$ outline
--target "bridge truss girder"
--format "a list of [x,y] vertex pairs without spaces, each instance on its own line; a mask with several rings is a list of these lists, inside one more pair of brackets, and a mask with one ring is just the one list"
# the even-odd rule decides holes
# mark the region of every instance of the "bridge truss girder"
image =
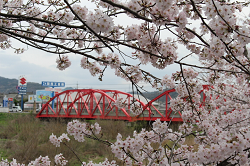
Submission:
[[[130,107],[132,103],[133,95],[123,92],[115,90],[108,90],[86,89],[77,89],[75,90],[67,90],[63,92],[57,94],[46,103],[42,107],[41,111],[37,114],[36,118],[47,118],[52,117],[59,118],[57,117],[66,118],[73,118],[96,119],[108,119],[123,120],[132,121],[141,120],[145,120],[149,121],[159,119],[162,121],[182,121],[181,115],[181,111],[176,111],[173,115],[173,111],[170,107],[169,101],[172,100],[171,93],[175,92],[175,88],[164,92],[152,100],[145,104],[140,100],[136,98],[136,102],[140,104],[143,111],[140,115],[136,116],[130,112]],[[115,106],[115,102],[120,96],[126,104],[126,108],[119,108]],[[165,105],[160,105],[156,101],[165,96]],[[54,109],[53,109],[51,105],[53,99],[56,103]],[[204,95],[202,100],[205,100]]]

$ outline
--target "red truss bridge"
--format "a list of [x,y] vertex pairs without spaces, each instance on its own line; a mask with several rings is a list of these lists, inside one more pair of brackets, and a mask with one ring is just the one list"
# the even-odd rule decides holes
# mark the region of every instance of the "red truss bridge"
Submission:
[[[131,105],[131,101],[134,97],[131,94],[115,90],[108,90],[86,89],[77,89],[75,90],[67,90],[63,92],[57,94],[52,98],[45,104],[43,104],[42,108],[36,117],[39,118],[57,117],[66,118],[73,118],[96,119],[106,119],[125,120],[130,121],[143,120],[147,120],[147,121],[159,119],[162,121],[182,121],[181,115],[181,111],[173,111],[170,107],[170,100],[175,92],[175,88],[164,92],[152,100],[148,101],[142,96],[136,99],[136,103],[140,104],[140,105],[143,110],[143,112],[138,116],[133,115],[130,110]],[[123,98],[123,100],[126,105],[124,108],[119,108],[115,105],[115,101],[119,98]],[[55,104],[53,109],[51,105],[53,99]],[[203,95],[201,100],[205,101],[205,95]],[[134,98],[138,97],[136,94]]]

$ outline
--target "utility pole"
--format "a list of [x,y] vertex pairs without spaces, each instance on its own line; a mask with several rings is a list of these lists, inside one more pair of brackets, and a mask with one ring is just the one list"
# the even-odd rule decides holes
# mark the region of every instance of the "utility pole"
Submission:
[[33,113],[36,113],[36,95],[33,95],[34,102],[33,109]]

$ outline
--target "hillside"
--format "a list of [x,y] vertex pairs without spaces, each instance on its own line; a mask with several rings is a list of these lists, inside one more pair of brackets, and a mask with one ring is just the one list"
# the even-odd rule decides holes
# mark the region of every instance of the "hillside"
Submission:
[[[5,78],[0,76],[0,93],[8,94],[9,93],[16,93],[18,92],[16,88],[18,84],[18,80],[16,79],[11,79]],[[27,92],[31,92],[35,93],[36,91],[37,90],[44,89],[44,88],[41,84],[37,83],[29,82],[27,84]]]
[[[161,94],[165,91],[168,91],[167,90],[166,88],[164,91],[160,92],[159,91],[149,92],[143,93],[144,97],[145,97],[151,100],[155,98]],[[165,103],[166,101],[166,96],[165,95],[159,99],[158,100],[157,102]],[[174,92],[170,93],[170,95],[172,98],[176,98],[178,95],[178,93],[177,92]],[[169,97],[168,100],[169,102]]]

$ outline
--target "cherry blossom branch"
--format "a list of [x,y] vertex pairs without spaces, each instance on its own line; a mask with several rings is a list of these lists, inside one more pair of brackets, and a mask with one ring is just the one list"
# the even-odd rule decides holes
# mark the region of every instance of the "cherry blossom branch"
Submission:
[[69,146],[64,142],[63,143],[67,148],[71,150],[72,153],[76,156],[78,161],[82,164],[83,163],[79,157],[71,147]]
[[174,150],[177,145],[177,144],[181,139],[181,137],[180,137],[175,141],[174,142],[174,143],[171,149],[170,155],[169,158],[169,164],[171,164],[172,159],[174,156]]
[[181,39],[184,43],[188,43],[188,41],[183,38],[179,35],[175,33],[169,28],[166,26],[166,27],[168,30],[169,31],[176,36]]
[[[210,47],[210,45],[199,35],[194,31],[186,27],[185,26],[185,30],[186,30],[190,32],[195,35],[198,39],[208,47]],[[164,25],[171,25],[176,27],[180,27],[176,24],[170,23]]]
[[229,24],[223,17],[218,10],[217,6],[215,4],[214,0],[212,0],[212,2],[219,17],[223,20],[226,25],[227,23],[227,25],[233,33],[233,31],[240,35],[245,37],[250,38],[249,36],[244,35],[240,33],[236,30],[232,28],[233,27],[229,25]]
[[124,146],[122,149],[125,154],[132,159],[137,162],[139,161],[137,160],[128,152],[126,152],[125,148],[124,150]]
[[[122,73],[124,73],[127,78],[129,79],[132,84],[132,88],[134,84],[135,88],[136,86],[136,91],[138,91],[141,95],[145,96],[143,94],[138,87],[140,86],[136,84],[131,78],[123,69],[121,66],[119,69]],[[134,90],[133,91],[134,93]]]
[[2,159],[1,161],[9,165],[10,166],[12,165],[8,162]]
[[78,50],[71,49],[65,46],[55,43],[54,43],[47,41],[40,40],[32,38],[31,38],[17,34],[13,32],[9,31],[7,31],[7,30],[0,27],[0,31],[13,37],[14,36],[16,36],[24,39],[33,41],[39,43],[51,45],[55,46],[59,48],[61,48],[65,50],[69,50],[68,51],[82,55],[83,55],[94,60],[103,62],[108,63],[108,62],[103,60],[87,54],[80,52],[76,51]]
[[[231,50],[225,42],[220,38],[219,38],[220,40],[225,46],[230,53],[234,58],[241,66],[235,65],[235,66],[239,68],[247,74],[249,74],[250,76],[250,71],[243,65],[241,63],[234,55]],[[210,31],[214,36],[218,37],[218,36],[214,31],[214,29],[213,31],[209,25],[208,27],[208,25],[204,20],[204,19],[201,15],[199,11],[197,9],[193,0],[190,0],[194,10],[196,12],[203,23]],[[223,56],[222,57],[223,59],[227,59]]]
[[[192,106],[191,105],[193,113],[194,115],[194,110],[195,106],[193,101],[192,98],[190,91],[188,87],[188,84],[184,75],[183,70],[182,64],[180,64],[181,74],[182,72],[182,77],[185,83],[186,88],[188,92],[189,100]],[[199,115],[199,113],[195,108],[195,111],[197,111],[197,114],[200,120],[201,121],[202,121]]]
[[144,20],[148,22],[152,22],[152,20],[147,18],[140,15],[136,12],[124,6],[113,2],[109,0],[102,0],[100,1],[105,2],[111,5],[112,6],[117,7],[123,9],[129,13],[135,16],[135,18],[138,18]]
[[118,44],[126,46],[130,48],[132,48],[136,50],[140,51],[144,53],[146,53],[152,56],[154,56],[158,58],[164,59],[168,59],[165,57],[164,57],[157,55],[153,53],[140,48],[135,46],[124,43],[113,39],[102,36],[102,38],[106,39],[108,41],[114,42]]
[[222,129],[224,130],[234,125],[245,121],[250,119],[250,117],[247,118],[239,121],[238,121],[234,123],[230,124],[223,128]]
[[113,52],[114,52],[112,48],[108,45],[107,44],[107,43],[103,41],[101,37],[91,28],[77,15],[79,14],[76,14],[76,13],[72,8],[68,2],[69,1],[65,0],[64,1],[68,6],[72,13],[76,16],[79,21],[80,19],[80,22],[90,30],[101,42]]
[[214,36],[218,36],[217,35],[214,31],[214,29],[213,31],[209,25],[208,27],[208,25],[204,20],[204,19],[201,15],[197,8],[196,7],[195,2],[192,0],[190,0],[192,6],[194,11],[197,13],[202,22],[210,31]]
[[21,15],[14,15],[10,14],[0,13],[0,16],[3,16],[5,18],[16,18],[13,20],[17,22],[20,21],[36,21],[49,24],[54,25],[62,26],[63,27],[74,28],[78,29],[79,28],[85,30],[86,30],[84,26],[80,25],[82,26],[77,26],[68,24],[60,23],[55,21],[51,21],[47,20],[34,17],[32,17]]
[[245,74],[245,72],[231,71],[230,70],[218,69],[208,67],[204,67],[190,64],[185,63],[177,61],[174,62],[181,65],[183,65],[197,68],[210,70],[214,71],[218,71],[227,72],[234,73]]

